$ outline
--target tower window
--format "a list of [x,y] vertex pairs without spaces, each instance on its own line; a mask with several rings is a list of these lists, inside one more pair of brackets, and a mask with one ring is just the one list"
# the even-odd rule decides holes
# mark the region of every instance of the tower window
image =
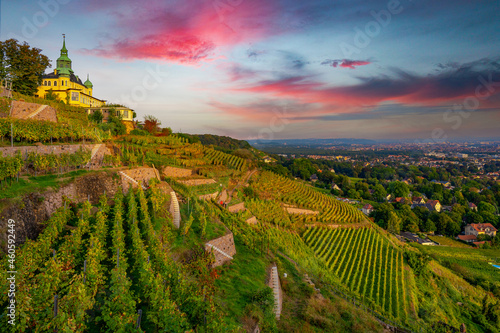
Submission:
[[54,86],[57,86],[57,81],[54,81]]
[[42,82],[44,83],[44,86],[47,86],[47,81]]
[[48,86],[51,86],[51,81],[48,81]]

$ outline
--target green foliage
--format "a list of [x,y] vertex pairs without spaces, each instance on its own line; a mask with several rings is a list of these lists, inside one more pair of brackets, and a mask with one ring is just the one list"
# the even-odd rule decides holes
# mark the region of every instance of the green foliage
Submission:
[[110,131],[112,135],[122,135],[126,134],[126,127],[121,121],[121,116],[118,117],[113,114],[115,114],[114,109],[110,109],[110,113],[107,122],[100,124],[99,127],[102,131],[106,132]]
[[0,80],[6,79],[12,81],[12,87],[14,91],[28,95],[34,95],[42,81],[42,77],[47,67],[50,67],[50,59],[41,53],[42,49],[32,48],[25,42],[21,45],[15,38],[0,42]]
[[408,250],[404,252],[404,256],[408,264],[413,270],[416,276],[417,275],[425,275],[427,269],[427,265],[430,261],[430,257],[428,255],[418,252]]
[[12,123],[14,142],[50,142],[51,138],[55,140],[70,142],[72,137],[75,140],[91,139],[100,142],[107,137],[100,131],[96,131],[95,128],[79,126],[69,126],[65,124],[47,121],[43,121],[28,119],[0,118],[0,136],[10,137]]
[[46,94],[45,97],[46,100],[57,101],[59,101],[58,95],[54,93],[52,89],[49,89]]
[[389,191],[396,197],[407,197],[409,193],[409,187],[405,183],[397,181],[393,182],[392,181],[389,185]]
[[135,129],[129,132],[131,133],[128,134],[132,135],[147,136],[151,134],[148,131],[139,129]]
[[102,123],[102,121],[104,117],[101,111],[100,110],[96,110],[88,116],[89,120],[94,122],[94,123],[98,124]]
[[392,233],[397,234],[399,234],[401,227],[401,220],[395,212],[391,211],[389,213],[389,218],[387,222],[387,230]]

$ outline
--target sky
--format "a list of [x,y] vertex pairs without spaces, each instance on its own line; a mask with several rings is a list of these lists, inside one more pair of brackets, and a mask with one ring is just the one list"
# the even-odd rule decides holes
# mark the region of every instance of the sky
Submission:
[[140,121],[144,115],[154,115],[174,131],[196,134],[209,133],[245,139],[329,138],[403,139],[424,142],[440,142],[448,140],[500,137],[500,1],[438,0],[340,1],[304,0],[161,0],[146,1],[76,0],[2,0],[1,5],[0,40],[16,38],[42,50],[52,61],[52,72],[62,45],[62,34],[66,34],[66,43],[75,73],[84,79],[88,73],[94,86],[93,96],[110,102],[124,104],[136,110]]

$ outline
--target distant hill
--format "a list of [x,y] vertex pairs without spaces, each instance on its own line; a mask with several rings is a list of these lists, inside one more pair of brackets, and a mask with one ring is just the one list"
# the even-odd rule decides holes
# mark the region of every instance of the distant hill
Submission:
[[354,145],[352,144],[360,145],[358,144],[367,145],[376,144],[377,141],[366,139],[344,138],[330,139],[326,139],[311,138],[307,139],[294,139],[272,140],[249,140],[250,144],[255,147],[261,147],[282,145],[303,146],[315,147],[329,145]]
[[190,142],[198,142],[198,141],[204,145],[212,145],[217,146],[221,148],[226,151],[231,151],[239,149],[250,149],[251,145],[247,141],[235,139],[227,136],[221,136],[209,134],[193,134],[195,135],[187,134],[182,134],[190,138]]

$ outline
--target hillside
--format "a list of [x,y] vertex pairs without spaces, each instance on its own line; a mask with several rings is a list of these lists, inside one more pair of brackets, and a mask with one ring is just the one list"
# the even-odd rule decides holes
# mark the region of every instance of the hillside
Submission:
[[[15,185],[18,190],[0,206],[12,209],[28,203],[38,210],[53,202],[28,198],[37,195],[47,198],[61,197],[38,236],[22,244],[9,241],[2,245],[16,244],[15,261],[9,256],[4,257],[3,280],[9,277],[7,271],[15,270],[16,326],[7,322],[9,284],[2,284],[3,319],[0,324],[2,332],[62,331],[73,332],[254,332],[257,327],[263,332],[387,332],[390,326],[412,331],[450,331],[465,322],[468,332],[496,332],[500,326],[489,312],[498,300],[446,267],[440,255],[453,257],[453,253],[434,253],[426,258],[427,250],[405,244],[372,223],[354,206],[317,191],[308,185],[258,168],[254,159],[223,152],[201,142],[191,143],[183,136],[150,137],[129,135],[107,141],[105,145],[97,145],[70,169],[62,170],[70,155],[47,154],[60,162],[42,167],[32,161],[17,157],[15,171],[9,176],[12,184],[1,184],[6,190]],[[86,179],[99,186],[102,169],[109,175],[105,185],[86,195],[62,196],[63,186]],[[32,187],[33,194],[22,188],[36,184],[41,177],[48,177],[59,185]],[[14,234],[19,226],[5,222],[7,233]],[[23,183],[17,184],[14,176],[19,172]]]

